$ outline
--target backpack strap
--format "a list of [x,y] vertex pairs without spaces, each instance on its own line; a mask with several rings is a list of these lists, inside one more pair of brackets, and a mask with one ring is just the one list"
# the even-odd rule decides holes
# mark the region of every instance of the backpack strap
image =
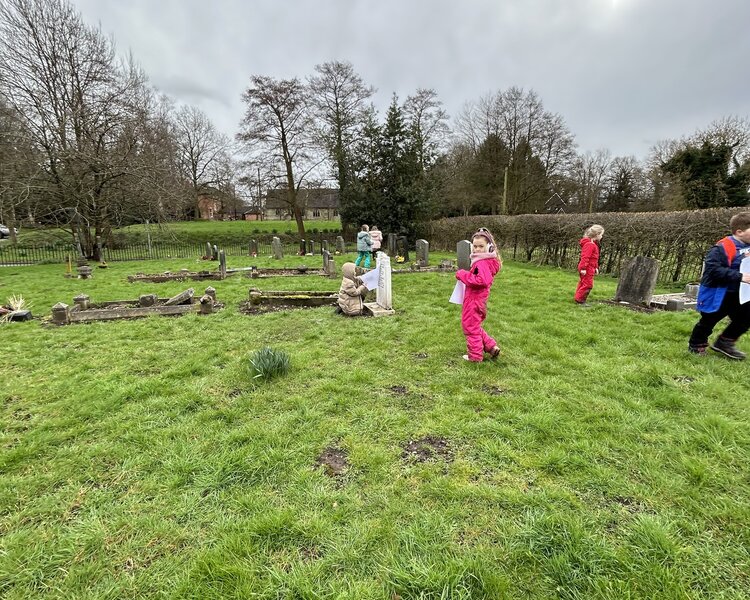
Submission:
[[736,247],[731,237],[728,236],[720,240],[717,244],[718,245],[722,246],[727,256],[730,268],[737,253]]

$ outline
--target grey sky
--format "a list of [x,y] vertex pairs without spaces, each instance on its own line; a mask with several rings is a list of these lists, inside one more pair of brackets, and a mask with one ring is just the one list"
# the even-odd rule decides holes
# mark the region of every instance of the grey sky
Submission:
[[576,137],[580,153],[607,147],[615,156],[632,154],[643,159],[654,142],[690,134],[714,120],[729,115],[749,116],[750,1],[746,0],[452,0],[110,0],[72,0],[87,22],[101,25],[103,32],[113,35],[121,54],[130,50],[151,79],[153,85],[178,100],[202,108],[223,132],[233,137],[244,111],[240,96],[254,73],[282,78],[311,76],[315,65],[332,60],[349,60],[366,83],[378,88],[374,100],[382,115],[395,91],[401,101],[421,87],[435,89],[452,118],[466,102],[513,85],[536,91],[549,111],[561,114]]

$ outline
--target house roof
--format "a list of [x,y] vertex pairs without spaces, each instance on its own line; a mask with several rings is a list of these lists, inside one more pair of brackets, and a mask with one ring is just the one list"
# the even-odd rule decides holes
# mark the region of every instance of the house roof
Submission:
[[[298,199],[302,207],[308,209],[331,208],[339,208],[339,190],[328,188],[315,188],[313,189],[300,189],[298,192]],[[287,190],[282,188],[268,191],[266,199],[266,209],[287,208],[289,206],[286,200]]]

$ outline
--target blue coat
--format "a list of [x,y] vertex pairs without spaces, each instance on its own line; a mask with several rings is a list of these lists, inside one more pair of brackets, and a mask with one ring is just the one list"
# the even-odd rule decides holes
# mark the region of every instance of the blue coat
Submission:
[[360,231],[357,236],[357,252],[370,252],[372,245],[372,239],[369,232],[364,231]]
[[730,265],[728,256],[723,246],[719,242],[709,250],[705,258],[705,263],[697,300],[697,311],[704,313],[712,313],[718,311],[727,293],[735,293],[739,290],[739,286],[742,279],[742,275],[739,270],[739,266],[743,258],[750,255],[750,245],[741,242],[732,236],[728,239],[734,242],[737,251]]

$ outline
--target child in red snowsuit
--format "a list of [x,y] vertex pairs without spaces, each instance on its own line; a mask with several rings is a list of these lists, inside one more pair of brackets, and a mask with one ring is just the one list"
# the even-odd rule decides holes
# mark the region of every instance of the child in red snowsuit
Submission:
[[600,251],[597,243],[602,239],[604,232],[604,228],[600,225],[595,224],[589,227],[584,234],[584,236],[579,242],[581,246],[581,257],[578,266],[578,270],[580,278],[575,294],[575,302],[582,305],[586,305],[586,300],[593,286],[594,275],[599,273],[598,265]]
[[465,360],[476,362],[482,362],[484,352],[488,352],[493,359],[500,354],[500,349],[495,340],[482,328],[482,324],[487,315],[487,301],[495,275],[500,271],[502,265],[495,248],[494,240],[491,233],[486,228],[480,228],[472,238],[472,244],[471,265],[469,271],[461,269],[456,272],[456,278],[466,285],[463,302],[461,322],[463,331],[467,341],[468,354],[463,356]]

